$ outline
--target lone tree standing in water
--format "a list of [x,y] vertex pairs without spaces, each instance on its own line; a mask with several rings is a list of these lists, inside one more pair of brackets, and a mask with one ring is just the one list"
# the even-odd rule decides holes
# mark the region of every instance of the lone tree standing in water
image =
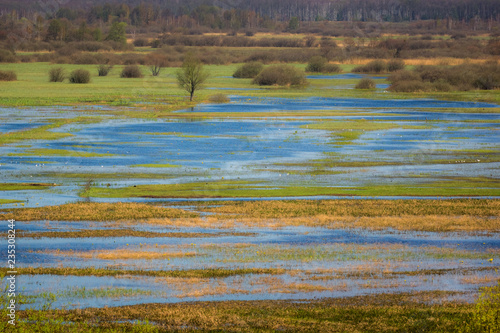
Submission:
[[201,88],[201,86],[205,81],[209,75],[203,68],[203,66],[199,60],[192,55],[188,55],[185,59],[181,68],[177,72],[177,78],[179,86],[187,91],[190,95],[190,100],[192,102],[195,91]]

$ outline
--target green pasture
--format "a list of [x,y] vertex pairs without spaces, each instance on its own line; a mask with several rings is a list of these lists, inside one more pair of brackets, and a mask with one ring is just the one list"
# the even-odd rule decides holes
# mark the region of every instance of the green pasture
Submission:
[[[97,65],[84,65],[37,63],[9,63],[1,65],[0,70],[11,70],[17,73],[18,81],[0,82],[0,105],[6,106],[69,105],[78,105],[87,104],[126,107],[133,106],[146,109],[145,113],[150,116],[154,109],[158,109],[166,111],[185,108],[194,105],[188,102],[188,94],[178,87],[175,74],[178,68],[173,67],[163,68],[159,76],[155,77],[151,75],[148,66],[141,66],[144,78],[121,78],[120,74],[123,66],[115,66],[107,76],[99,77],[97,73]],[[251,79],[233,79],[232,75],[239,64],[205,65],[206,70],[211,74],[204,87],[216,89],[202,89],[195,93],[195,103],[207,101],[210,96],[220,93],[230,95],[299,98],[316,96],[321,97],[345,97],[379,99],[412,98],[431,98],[464,101],[478,101],[500,103],[500,94],[496,91],[481,91],[425,93],[395,93],[367,90],[343,89],[333,89],[333,87],[354,84],[359,80],[344,80],[309,80],[309,86],[305,88],[271,87],[260,87],[251,83]],[[70,84],[67,79],[63,82],[49,82],[49,70],[55,67],[63,67],[67,74],[78,68],[89,70],[91,74],[91,82],[87,84]],[[341,65],[345,73],[350,71],[354,65]],[[124,113],[128,116],[140,116],[140,113]],[[294,64],[303,70],[306,64]],[[219,91],[215,88],[228,88]],[[239,90],[241,89],[259,89],[257,90]],[[388,83],[383,80],[378,80],[382,83]]]
[[375,184],[349,187],[321,186],[306,183],[287,186],[266,185],[266,182],[232,181],[222,180],[218,181],[172,184],[150,185],[139,185],[115,188],[103,187],[91,187],[80,194],[84,197],[119,198],[141,197],[146,198],[191,198],[246,197],[284,197],[329,195],[334,196],[453,196],[500,196],[500,183],[494,179],[458,178],[438,181],[430,181],[426,183],[412,184]]

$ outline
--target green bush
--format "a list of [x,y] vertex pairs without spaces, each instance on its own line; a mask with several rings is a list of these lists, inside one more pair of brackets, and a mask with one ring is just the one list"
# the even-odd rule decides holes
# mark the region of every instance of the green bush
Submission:
[[69,82],[72,83],[82,84],[89,83],[90,81],[90,73],[88,70],[82,69],[75,69],[77,70],[72,71],[69,77]]
[[473,86],[481,90],[491,90],[500,88],[500,80],[498,76],[493,73],[489,73],[491,74],[486,74],[479,77],[473,82]]
[[233,77],[238,78],[254,78],[261,72],[264,67],[262,63],[258,62],[251,62],[242,65],[233,73]]
[[381,60],[374,60],[364,65],[356,67],[352,70],[352,72],[365,73],[382,73],[387,71],[388,69],[387,63]]
[[319,56],[315,56],[310,59],[308,64],[306,67],[306,72],[328,73],[337,73],[342,72],[342,70],[339,65],[335,64],[329,64],[326,58]]
[[451,85],[447,82],[444,80],[439,80],[437,81],[436,81],[432,84],[434,88],[436,91],[447,92],[452,90],[453,89]]
[[140,54],[129,53],[125,53],[121,55],[121,62],[125,65],[134,65],[139,64],[144,65],[146,62],[146,58],[144,55]]
[[76,64],[82,64],[80,65],[89,64],[98,64],[98,60],[97,60],[95,55],[91,53],[85,52],[83,53],[77,54],[75,58],[74,56],[73,63]]
[[326,64],[323,69],[322,72],[325,73],[338,73],[342,72],[342,68],[339,65],[335,64]]
[[[456,66],[445,67],[439,66],[418,66],[414,72],[418,74],[423,82],[430,82],[440,91],[447,91],[452,90],[465,91],[473,89],[488,90],[500,88],[500,66],[495,63],[487,63],[483,64],[464,64]],[[394,82],[398,81],[397,78]]]
[[406,81],[421,81],[421,77],[418,73],[414,71],[402,70],[391,74],[388,78],[389,82]]
[[52,82],[62,82],[64,81],[66,77],[65,70],[61,67],[54,67],[56,68],[51,68],[49,71],[49,81]]
[[0,49],[0,62],[12,63],[17,62],[17,58],[15,54],[12,52],[8,50],[4,49]]
[[480,70],[476,70],[475,73],[476,75],[472,83],[474,87],[478,89],[485,90],[500,89],[500,66],[496,63],[488,63],[483,65],[482,65]]
[[441,79],[445,79],[450,76],[449,75],[449,69],[444,67],[432,66],[418,66],[415,70],[420,76],[423,81],[434,82]]
[[99,65],[97,69],[98,69],[98,76],[107,76],[111,70],[113,66],[112,65],[108,65],[103,64]]
[[307,85],[307,81],[303,72],[294,67],[290,65],[273,65],[266,68],[260,72],[258,76],[254,78],[253,82],[254,84],[270,86],[270,85],[289,86],[303,86]]
[[4,71],[0,70],[0,81],[15,81],[17,80],[17,76],[15,72],[13,71]]
[[308,72],[323,72],[324,67],[326,66],[328,62],[326,58],[319,56],[313,56],[309,61],[307,66],[306,67],[305,71]]
[[397,92],[427,92],[433,90],[431,84],[427,83],[417,80],[406,80],[402,81],[394,82],[389,88],[390,91]]
[[475,308],[469,321],[467,321],[464,327],[460,329],[460,332],[465,333],[471,333],[480,332],[489,333],[500,332],[500,281],[496,286],[483,288],[482,293],[476,302]]
[[120,76],[123,78],[141,78],[144,76],[143,75],[140,68],[136,65],[127,65],[129,66],[125,66],[122,71]]
[[67,44],[63,44],[65,45],[63,46],[58,49],[57,48],[56,54],[59,56],[63,56],[67,57],[72,56],[76,53],[77,53],[81,52],[76,48]]
[[147,39],[143,38],[138,38],[133,41],[133,45],[136,47],[141,47],[148,46],[149,43]]
[[389,72],[393,72],[397,71],[402,70],[405,68],[405,64],[403,60],[397,59],[393,59],[395,60],[390,60],[387,64],[387,69]]
[[355,85],[355,89],[374,89],[376,88],[376,84],[374,80],[369,78],[363,78]]

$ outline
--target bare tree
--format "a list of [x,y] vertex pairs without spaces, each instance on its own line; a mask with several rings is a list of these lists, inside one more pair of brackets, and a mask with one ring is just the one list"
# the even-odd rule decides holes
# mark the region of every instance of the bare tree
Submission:
[[146,61],[149,66],[152,76],[158,76],[162,68],[167,66],[168,64],[166,57],[160,54],[156,53],[152,53],[147,56]]
[[196,58],[189,54],[185,59],[181,68],[177,72],[177,80],[180,87],[187,91],[190,95],[190,100],[192,102],[195,91],[201,88],[202,84],[205,82],[209,75],[204,69],[199,59]]

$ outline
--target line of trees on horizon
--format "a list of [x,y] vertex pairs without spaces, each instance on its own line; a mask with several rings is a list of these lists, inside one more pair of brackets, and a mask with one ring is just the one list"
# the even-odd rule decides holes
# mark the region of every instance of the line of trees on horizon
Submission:
[[45,1],[29,0],[0,0],[0,15],[15,15],[28,18],[41,14],[44,19],[63,18],[70,20],[84,19],[89,25],[98,22],[106,22],[116,19],[133,26],[147,26],[161,22],[165,23],[182,17],[192,19],[198,24],[220,29],[227,28],[254,27],[267,21],[288,21],[294,17],[301,21],[334,21],[399,22],[403,21],[449,19],[456,21],[487,20],[500,21],[500,2],[496,0],[328,0],[188,0],[181,1],[177,0],[168,1],[162,0],[131,0],[127,1],[101,0],[80,1],[74,0]]
[[[348,0],[249,0],[243,1],[235,0],[201,1],[195,0],[177,1],[153,0],[140,2],[133,0],[118,3],[112,0],[92,1],[60,0],[56,1],[0,0],[0,43],[19,45],[20,41],[41,42],[52,42],[111,41],[124,46],[127,32],[134,39],[139,35],[148,35],[150,39],[166,33],[180,33],[186,35],[196,35],[208,32],[245,33],[248,37],[257,32],[280,32],[284,31],[327,36],[372,37],[379,34],[383,25],[409,25],[401,33],[419,31],[424,34],[448,32],[452,33],[457,30],[489,32],[493,35],[500,35],[500,2],[496,0]],[[39,7],[48,3],[55,6]]]

